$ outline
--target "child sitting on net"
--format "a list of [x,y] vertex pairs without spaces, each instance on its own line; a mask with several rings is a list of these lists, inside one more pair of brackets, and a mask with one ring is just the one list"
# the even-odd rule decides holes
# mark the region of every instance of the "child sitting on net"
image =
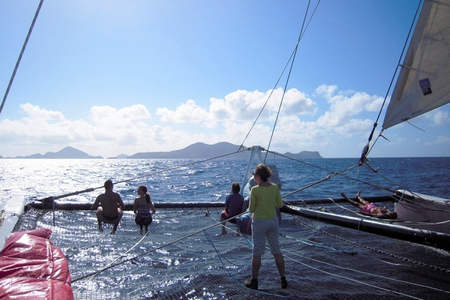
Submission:
[[[244,199],[240,193],[240,186],[238,182],[234,182],[232,185],[231,194],[226,197],[225,206],[225,210],[221,214],[222,228],[221,235],[225,235],[227,233],[225,225],[226,220],[239,214],[243,211],[242,209],[243,207]],[[234,224],[236,223],[236,219],[232,219],[228,221]]]

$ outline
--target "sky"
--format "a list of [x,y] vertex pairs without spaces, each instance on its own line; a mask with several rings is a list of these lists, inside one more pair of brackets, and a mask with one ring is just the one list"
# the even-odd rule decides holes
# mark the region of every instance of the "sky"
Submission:
[[[186,1],[46,0],[42,8],[0,119],[0,156],[12,156],[57,151],[66,146],[72,146],[94,155],[110,156],[140,152],[176,150],[195,142],[214,143],[224,141],[240,144],[274,85],[296,43],[308,0],[263,1]],[[359,157],[382,103],[418,3],[413,0],[348,0],[342,1],[322,0],[301,41],[274,136],[271,149],[282,152],[319,151],[323,157]],[[380,139],[370,154],[374,157],[433,156],[450,156],[450,107],[447,105],[412,120],[389,129],[383,133],[390,141]],[[0,91],[3,95],[38,2],[29,0],[6,0],[0,2]],[[245,144],[267,146],[286,78],[284,77],[273,93],[264,113]],[[311,0],[312,9],[318,0]]]

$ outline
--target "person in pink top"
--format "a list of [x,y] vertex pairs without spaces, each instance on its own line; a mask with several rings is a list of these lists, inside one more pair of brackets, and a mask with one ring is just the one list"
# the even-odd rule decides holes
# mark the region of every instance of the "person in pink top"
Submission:
[[396,212],[391,211],[385,207],[378,207],[373,203],[367,201],[360,196],[360,192],[358,192],[354,200],[351,199],[346,196],[345,193],[341,193],[341,194],[344,198],[346,200],[355,206],[359,207],[361,212],[361,213],[375,217],[380,218],[391,219],[395,219],[397,216]]

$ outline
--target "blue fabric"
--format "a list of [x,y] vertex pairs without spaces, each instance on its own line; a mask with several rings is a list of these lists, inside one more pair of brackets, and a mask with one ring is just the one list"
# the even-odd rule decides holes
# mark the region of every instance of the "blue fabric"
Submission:
[[228,216],[231,217],[240,214],[242,211],[243,204],[244,202],[244,198],[238,193],[235,193],[231,194],[226,197],[225,206],[226,211],[228,212]]

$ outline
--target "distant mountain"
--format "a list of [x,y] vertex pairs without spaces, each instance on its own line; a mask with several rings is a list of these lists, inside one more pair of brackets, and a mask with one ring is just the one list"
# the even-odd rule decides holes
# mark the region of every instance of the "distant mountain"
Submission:
[[128,157],[129,158],[136,158],[140,159],[144,158],[161,159],[187,159],[208,158],[230,153],[238,150],[239,146],[229,143],[225,142],[221,142],[216,144],[210,145],[203,143],[197,143],[190,145],[183,149],[166,152],[145,152],[137,153]]
[[317,151],[301,151],[301,152],[294,154],[296,153],[291,153],[289,152],[285,153],[286,156],[297,159],[317,159],[322,158],[319,152]]
[[41,154],[34,154],[27,156],[19,156],[15,158],[18,158],[42,159],[82,159],[99,158],[103,158],[100,156],[92,156],[86,153],[75,148],[68,146],[70,147],[66,147],[61,150],[57,152],[48,152],[43,155]]
[[[214,157],[234,152],[238,150],[239,146],[237,145],[226,142],[222,142],[211,145],[202,143],[196,143],[179,150],[164,152],[141,152],[126,157],[132,159],[195,159],[202,158],[202,159]],[[287,153],[285,155],[298,159],[313,158],[322,158],[318,151],[303,151],[297,154]],[[249,152],[245,152],[229,156],[229,158],[236,158],[249,159]]]

